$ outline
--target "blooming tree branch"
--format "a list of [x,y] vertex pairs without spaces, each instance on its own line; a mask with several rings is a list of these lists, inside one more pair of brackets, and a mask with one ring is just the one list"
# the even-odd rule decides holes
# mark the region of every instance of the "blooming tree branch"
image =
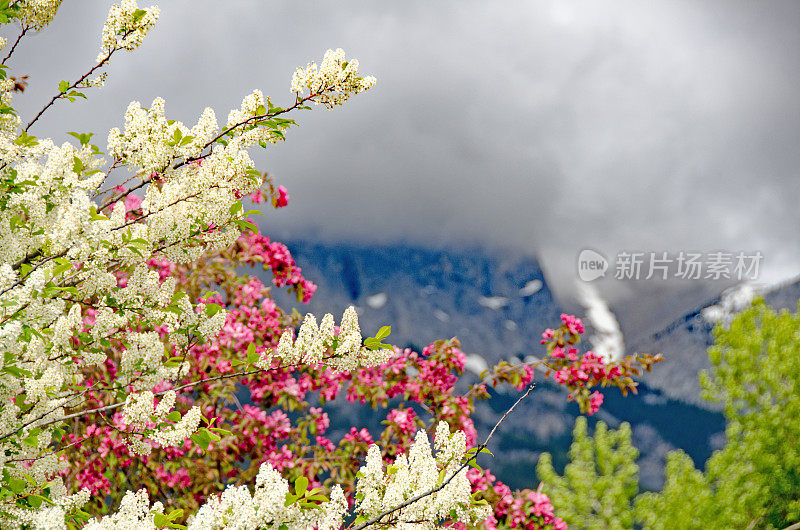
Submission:
[[383,525],[382,520],[387,517],[429,496],[437,494],[444,489],[451,481],[464,472],[487,447],[489,442],[497,429],[521,401],[528,396],[533,389],[531,385],[501,417],[496,423],[482,443],[469,451],[467,459],[452,473],[448,475],[440,484],[429,490],[420,493],[391,508],[385,510],[353,527],[353,530],[362,530],[370,526],[377,525]]

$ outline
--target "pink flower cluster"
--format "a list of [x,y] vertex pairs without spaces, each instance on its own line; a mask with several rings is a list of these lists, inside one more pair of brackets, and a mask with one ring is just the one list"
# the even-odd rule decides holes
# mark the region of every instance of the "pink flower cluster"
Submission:
[[[476,432],[471,418],[472,408],[467,397],[455,394],[455,384],[463,371],[466,355],[457,347],[443,343],[433,343],[425,348],[419,353],[407,348],[403,350],[396,349],[396,355],[382,365],[373,368],[360,370],[350,375],[352,382],[346,391],[347,400],[352,402],[369,403],[379,403],[383,406],[387,406],[390,399],[400,396],[406,401],[423,404],[436,411],[437,419],[447,421],[465,432],[468,444],[474,444],[476,440]],[[391,413],[387,420],[397,427],[404,440],[410,441],[415,430],[411,429],[410,418],[397,423],[398,412]],[[411,378],[409,369],[413,369],[415,375]]]
[[467,472],[467,476],[471,483],[473,493],[482,492],[485,497],[490,499],[494,506],[494,514],[484,521],[484,528],[491,530],[496,530],[501,522],[506,528],[519,528],[527,530],[567,530],[567,524],[554,514],[554,508],[548,496],[540,491],[526,490],[515,495],[506,484],[496,479],[489,469],[480,470],[472,467]]
[[278,242],[271,242],[269,238],[258,233],[247,232],[241,235],[238,242],[244,254],[243,263],[252,265],[258,262],[263,263],[265,270],[271,270],[273,274],[273,283],[279,287],[289,286],[297,290],[299,300],[305,303],[309,301],[316,290],[317,286],[303,277],[301,273],[301,268],[297,266],[287,247],[283,244]]
[[597,391],[589,393],[589,389],[595,386],[606,386],[613,383],[624,374],[620,367],[607,361],[601,356],[589,351],[582,354],[576,346],[585,330],[582,320],[572,315],[561,314],[562,325],[558,330],[546,329],[542,335],[542,344],[547,344],[549,353],[547,365],[552,372],[555,381],[571,390],[570,399],[578,401],[583,411],[590,415],[594,414],[603,403],[604,395]]
[[[289,196],[285,187],[282,184],[275,188],[270,184],[270,189],[272,196],[272,203],[275,208],[281,208],[287,206],[289,201]],[[266,196],[263,190],[259,189],[254,192],[249,196],[252,202],[258,204],[266,201]]]
[[[283,410],[275,410],[269,413],[258,407],[248,405],[244,405],[242,410],[237,410],[234,417],[238,435],[234,443],[238,455],[256,454],[263,455],[262,462],[268,462],[277,470],[281,470],[294,467],[295,454],[285,445],[294,433],[290,420]],[[228,478],[234,478],[239,472],[234,469],[228,474]]]
[[[117,186],[112,189],[119,196],[124,194],[123,202],[126,212],[126,220],[130,221],[138,216],[136,211],[140,209],[142,201],[141,198],[134,194],[130,193],[126,194],[127,190],[124,186]],[[115,204],[113,203],[108,206],[109,211],[114,211]]]
[[413,409],[396,409],[391,410],[387,416],[385,424],[394,424],[401,434],[413,434],[417,431],[416,414]]

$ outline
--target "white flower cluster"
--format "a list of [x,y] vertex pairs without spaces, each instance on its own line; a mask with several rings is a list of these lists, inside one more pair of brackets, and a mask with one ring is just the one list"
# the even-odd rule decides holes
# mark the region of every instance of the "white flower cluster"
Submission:
[[194,530],[215,530],[230,529],[253,530],[263,528],[284,528],[288,530],[303,530],[315,528],[319,530],[335,530],[341,527],[343,517],[347,510],[347,502],[340,486],[335,485],[331,493],[331,498],[314,509],[302,509],[298,503],[285,505],[290,484],[268,463],[263,463],[256,478],[255,490],[252,496],[247,486],[229,486],[221,495],[211,497],[188,522],[188,528]]
[[231,110],[228,116],[227,128],[237,127],[247,123],[229,143],[229,148],[233,142],[238,148],[246,148],[256,144],[264,146],[268,144],[274,144],[285,139],[282,130],[289,127],[289,122],[276,123],[271,127],[260,127],[255,124],[266,117],[267,107],[271,105],[269,98],[264,96],[260,90],[255,90],[244,98],[240,109]]
[[151,509],[147,490],[143,489],[136,492],[126,492],[121,502],[119,510],[114,514],[105,516],[100,519],[90,520],[83,530],[153,530],[157,528],[154,522],[155,514],[163,514],[164,508],[160,502],[155,502]]
[[[461,467],[466,449],[465,437],[462,431],[451,434],[448,425],[442,421],[437,426],[435,438],[436,457],[432,455],[430,445],[426,433],[420,429],[407,455],[399,455],[391,466],[385,471],[380,449],[374,444],[369,449],[365,465],[359,471],[359,479],[356,485],[357,510],[367,520],[395,507],[415,496],[438,487]],[[391,528],[435,529],[438,522],[451,519],[467,524],[476,524],[490,515],[489,506],[475,506],[471,504],[471,486],[464,467],[440,490],[416,501],[386,517],[380,526]]]
[[[421,498],[381,519],[379,525],[383,528],[424,530],[437,528],[442,521],[455,521],[472,525],[478,524],[490,515],[490,507],[471,504],[471,486],[461,465],[466,449],[464,432],[451,433],[445,421],[437,425],[435,442],[436,456],[432,456],[430,444],[424,431],[419,432],[407,455],[398,456],[394,464],[385,469],[380,449],[375,445],[370,446],[365,465],[360,469],[356,486],[356,511],[363,520],[368,520],[399,505],[408,499],[433,490],[451,476],[456,475],[442,489]],[[335,485],[329,499],[312,509],[291,500],[289,483],[267,462],[260,466],[253,492],[245,485],[227,487],[222,494],[209,497],[196,513],[187,518],[188,530],[252,530],[282,527],[287,530],[335,530],[341,528],[348,504],[340,486]],[[88,522],[86,530],[137,529],[154,529],[156,514],[163,514],[163,506],[157,502],[151,508],[146,490],[126,493],[119,512]]]
[[[227,248],[239,237],[243,212],[238,198],[258,190],[264,182],[246,149],[279,141],[290,120],[267,119],[273,107],[260,91],[253,91],[231,115],[222,131],[212,110],[206,108],[193,128],[165,117],[163,100],[157,98],[148,109],[133,101],[126,112],[124,128],[109,131],[106,159],[88,142],[61,144],[23,132],[21,118],[14,112],[0,112],[0,452],[0,476],[26,480],[25,493],[41,492],[69,462],[56,455],[54,433],[66,414],[85,409],[84,369],[102,365],[113,341],[123,344],[115,384],[132,390],[124,403],[124,417],[133,430],[142,429],[142,437],[130,441],[135,452],[147,454],[151,444],[172,445],[182,442],[200,426],[200,408],[192,408],[178,422],[167,420],[176,396],[168,392],[156,406],[151,389],[163,381],[175,381],[189,366],[169,361],[171,347],[185,348],[197,338],[208,339],[217,334],[227,320],[225,309],[196,306],[177,291],[175,278],[164,281],[146,264],[151,257],[164,257],[175,262],[191,262],[211,250]],[[321,328],[310,320],[303,326],[298,346],[288,336],[277,353],[305,362],[320,362],[328,347],[334,355],[325,361],[342,370],[374,365],[391,355],[392,351],[363,349],[357,319],[351,308],[338,335],[333,334],[333,317],[326,317]],[[111,8],[103,29],[100,62],[116,49],[136,49],[158,18],[158,8],[139,9],[135,0],[124,0]],[[305,81],[324,92],[319,102],[337,104],[372,83],[357,76],[357,62],[346,63],[336,53],[323,62],[323,68]],[[122,197],[104,195],[110,170],[128,169],[144,194],[138,218],[129,217]],[[129,528],[151,525],[158,508],[150,509],[146,496],[131,493],[123,502],[120,513],[108,519],[108,527]],[[14,517],[32,527],[63,528],[65,506],[82,503],[83,494],[69,501],[63,500]],[[60,0],[21,0],[20,19],[36,30],[51,22]],[[0,81],[0,104],[11,107],[15,83],[9,78]],[[0,512],[17,514],[13,495],[0,498]],[[79,86],[100,86],[106,78],[102,73]]]
[[[219,127],[212,109],[206,109],[192,130],[177,121],[167,120],[164,114],[164,101],[158,97],[147,110],[135,101],[128,106],[124,131],[114,128],[108,135],[108,154],[144,175],[157,175],[158,185],[148,186],[141,208],[147,219],[147,225],[125,227],[133,230],[134,237],[157,243],[167,258],[179,262],[193,261],[209,250],[228,248],[239,236],[240,231],[228,223],[235,216],[230,210],[241,195],[253,192],[263,184],[263,178],[253,168],[254,164],[246,149],[256,142],[271,138],[272,132],[263,128],[248,130],[233,129],[230,133],[226,145],[218,145],[211,153],[201,158],[202,150],[219,134]],[[235,116],[239,113],[254,114],[252,107],[263,101],[263,96],[257,91],[245,98],[240,111],[232,111]],[[178,244],[197,233],[195,240],[203,243],[191,246]],[[199,159],[197,163],[187,163],[171,166],[174,161]],[[208,226],[221,227],[217,230],[207,231]]]
[[359,77],[358,72],[358,63],[357,59],[346,60],[344,51],[340,48],[336,50],[327,50],[320,66],[312,62],[305,68],[298,68],[293,76],[291,84],[291,91],[301,96],[304,91],[308,92],[315,104],[322,104],[329,108],[341,105],[353,95],[371,88],[377,80],[372,76]]
[[123,0],[118,4],[114,5],[110,10],[102,32],[101,51],[97,58],[98,62],[104,60],[114,49],[125,49],[131,51],[141,45],[147,33],[155,24],[159,16],[159,9],[156,5],[145,9],[139,9],[136,0]]
[[334,321],[331,314],[326,314],[318,326],[315,316],[310,313],[306,315],[298,333],[297,339],[293,341],[293,330],[286,330],[281,336],[275,352],[266,351],[259,361],[259,367],[268,368],[273,358],[277,357],[287,364],[303,363],[308,364],[324,363],[340,371],[350,371],[357,368],[377,366],[392,357],[395,351],[388,349],[380,349],[372,350],[362,346],[362,336],[355,307],[350,306],[344,312],[338,334],[334,334]]
[[[149,425],[162,423],[172,410],[176,399],[176,391],[169,391],[164,394],[158,404],[155,406],[155,395],[148,390],[139,393],[129,395],[123,409],[123,420],[125,424],[141,431],[147,429]],[[192,407],[177,423],[163,426],[148,433],[147,439],[139,438],[132,438],[127,440],[132,450],[138,454],[150,454],[152,448],[151,441],[159,444],[164,447],[182,444],[186,438],[196,431],[202,418],[200,407]]]
[[[36,529],[66,529],[67,527],[64,522],[66,512],[82,506],[89,501],[91,493],[87,488],[82,488],[79,492],[69,495],[61,477],[55,477],[50,483],[52,505],[44,504],[37,510],[27,510],[15,506],[8,508],[10,514],[16,518],[16,527],[28,527]],[[5,528],[13,521],[2,521],[0,527]]]
[[100,87],[104,86],[107,78],[107,72],[103,72],[92,78],[88,78],[82,82],[79,86],[89,88],[96,87]]
[[40,30],[49,24],[55,16],[62,0],[23,0],[17,3],[20,3],[20,9],[18,12],[18,16],[21,21],[35,30]]
[[[347,510],[347,502],[340,486],[334,486],[330,500],[322,503],[315,508],[302,508],[299,503],[287,504],[286,500],[289,493],[289,483],[268,463],[263,463],[260,468],[252,495],[247,486],[230,486],[220,495],[210,497],[197,513],[189,517],[187,527],[191,530],[251,530],[273,528],[283,528],[287,530],[336,530],[341,528],[343,517]],[[164,512],[163,504],[156,502],[151,509],[146,489],[126,493],[119,511],[115,514],[92,520],[84,529],[89,530],[147,530],[156,528],[154,521],[157,515]]]

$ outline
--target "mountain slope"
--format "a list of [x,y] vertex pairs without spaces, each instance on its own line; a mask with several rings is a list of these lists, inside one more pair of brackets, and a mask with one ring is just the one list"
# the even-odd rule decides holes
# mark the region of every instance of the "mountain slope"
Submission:
[[541,331],[558,323],[560,310],[547,286],[538,263],[532,258],[490,254],[480,249],[452,252],[396,245],[391,246],[325,245],[294,240],[287,244],[306,277],[320,285],[311,303],[301,307],[286,297],[278,297],[279,301],[298,310],[319,313],[332,312],[337,318],[348,305],[356,305],[363,332],[372,334],[382,325],[391,324],[392,330],[391,341],[399,346],[424,346],[434,340],[458,336],[466,353],[478,353],[492,363],[519,353],[534,353],[540,351],[539,342]]
[[[350,304],[358,307],[363,332],[372,333],[384,324],[392,325],[391,342],[400,346],[421,347],[436,339],[458,336],[465,352],[482,356],[488,364],[531,353],[541,355],[540,334],[544,328],[558,325],[561,308],[551,293],[537,261],[530,257],[499,254],[476,248],[465,250],[435,250],[402,245],[370,246],[351,244],[322,244],[296,240],[287,244],[307,277],[320,285],[311,303],[303,306],[276,292],[276,297],[284,307],[297,307],[302,312],[339,314]],[[705,348],[711,343],[710,325],[703,320],[697,307],[665,329],[631,345],[641,351],[666,351],[667,361],[657,367],[652,378],[645,379],[638,395],[622,398],[615,389],[606,390],[606,403],[592,422],[601,419],[613,427],[626,420],[633,425],[633,440],[640,450],[641,484],[646,489],[659,488],[663,478],[663,460],[668,449],[683,448],[701,467],[721,439],[724,423],[723,416],[698,397],[697,370],[706,366]],[[487,464],[512,487],[536,487],[534,465],[541,451],[553,452],[556,465],[564,465],[578,406],[567,402],[564,391],[540,379],[534,392],[502,427],[493,445],[499,458]],[[486,433],[518,395],[501,391],[477,408],[475,418],[479,433]],[[357,423],[377,429],[383,417],[370,411],[360,411],[344,405],[337,407],[334,429]],[[471,358],[479,372],[481,358],[475,355]],[[678,307],[670,309],[680,315]]]
[[661,391],[670,398],[699,406],[711,410],[719,410],[719,406],[702,399],[697,373],[711,367],[705,350],[713,343],[713,333],[714,319],[709,317],[719,312],[726,313],[741,309],[754,294],[762,296],[767,304],[775,310],[786,309],[796,312],[800,298],[800,280],[776,286],[762,292],[747,292],[750,288],[746,285],[727,290],[722,296],[710,300],[705,304],[688,312],[665,327],[649,336],[629,345],[631,351],[662,352],[666,360],[651,373],[642,378],[648,386]]

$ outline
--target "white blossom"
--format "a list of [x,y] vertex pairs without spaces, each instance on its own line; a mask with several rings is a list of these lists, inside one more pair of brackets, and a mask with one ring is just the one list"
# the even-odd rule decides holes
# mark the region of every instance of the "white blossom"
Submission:
[[[454,519],[465,524],[476,524],[490,515],[490,509],[486,506],[471,505],[471,486],[462,463],[466,448],[464,432],[450,433],[448,425],[442,421],[437,424],[435,443],[436,453],[434,457],[425,431],[419,430],[408,454],[400,454],[385,472],[380,449],[374,444],[369,448],[365,465],[361,467],[356,485],[357,509],[363,518],[369,519],[398,506],[405,501],[424,493],[432,492],[387,516],[382,521],[381,527],[394,528],[435,529],[441,521]],[[452,476],[450,482],[443,483]],[[433,491],[443,485],[441,489]]]
[[358,72],[358,61],[354,59],[347,61],[345,57],[345,53],[341,48],[336,50],[327,50],[320,66],[312,62],[305,68],[298,68],[293,76],[291,84],[291,91],[299,95],[307,91],[309,95],[319,95],[312,100],[316,104],[322,104],[329,108],[341,105],[352,96],[360,92],[367,90],[373,86],[376,80],[373,76],[359,77]]
[[97,60],[101,61],[115,49],[125,49],[131,51],[141,45],[147,33],[155,24],[159,15],[159,8],[155,6],[140,10],[137,5],[136,0],[122,0],[120,4],[112,5],[102,31],[102,39],[101,50]]
[[[122,419],[134,433],[126,440],[134,454],[149,454],[154,445],[178,445],[198,429],[203,415],[195,406],[174,420],[175,391],[154,395],[153,388],[187,373],[188,363],[167,362],[172,346],[182,348],[198,338],[211,340],[225,324],[226,309],[210,312],[176,292],[176,279],[162,280],[147,264],[148,258],[161,257],[182,263],[194,262],[208,252],[228,248],[240,237],[238,200],[265,184],[247,149],[280,141],[291,120],[269,118],[273,108],[269,99],[256,89],[229,115],[223,140],[214,111],[205,108],[194,127],[167,118],[165,100],[156,97],[148,109],[133,101],[125,113],[124,124],[108,133],[106,157],[92,147],[19,134],[24,124],[16,113],[0,113],[0,266],[0,456],[0,470],[13,478],[25,478],[26,493],[40,493],[49,485],[54,504],[24,511],[9,498],[0,499],[0,510],[13,516],[9,527],[65,528],[64,513],[88,501],[88,490],[70,494],[57,476],[71,464],[57,455],[54,433],[66,414],[88,407],[81,385],[87,368],[103,364],[107,354],[98,345],[111,338],[123,344],[114,383],[126,389]],[[345,312],[338,335],[334,334],[333,316],[325,315],[318,327],[312,314],[294,342],[292,334],[282,336],[277,349],[259,361],[268,365],[273,355],[288,362],[325,363],[342,370],[379,364],[394,352],[365,349],[353,308]],[[284,507],[286,482],[272,468],[262,468],[252,494],[247,488],[227,490],[206,505],[253,516],[246,525],[282,520],[291,528],[339,528],[346,505],[343,493],[335,487],[324,509],[307,513],[294,506]],[[327,53],[320,69],[294,75],[297,90],[318,90],[312,101],[332,106],[369,87],[375,79],[357,76],[357,61],[345,62],[340,52]],[[123,0],[111,8],[102,31],[99,61],[104,63],[115,50],[138,48],[159,17],[158,7],[139,9],[135,0]],[[154,528],[154,515],[164,513],[159,502],[150,507],[146,492],[127,492],[117,513],[92,522],[86,528]],[[121,198],[102,194],[111,170],[129,170],[132,181],[142,188],[141,217],[131,219]],[[61,0],[26,0],[20,3],[19,20],[35,30],[43,29],[54,18]],[[0,80],[0,104],[10,107],[14,99],[13,79]],[[202,520],[230,522],[211,513],[218,509],[203,507],[196,516],[193,528],[206,528]],[[77,83],[78,88],[102,86],[107,74],[100,72]]]
[[344,312],[338,334],[334,334],[334,321],[332,315],[326,314],[318,326],[315,316],[310,313],[306,315],[298,333],[296,340],[292,340],[293,330],[287,330],[282,334],[274,352],[265,351],[258,365],[266,369],[274,358],[279,358],[287,364],[293,364],[300,361],[306,364],[316,364],[323,363],[341,371],[349,371],[357,368],[377,366],[390,358],[395,352],[390,349],[372,349],[362,346],[362,337],[355,308],[351,306]]
[[55,16],[62,0],[25,0],[21,5],[18,15],[19,19],[36,30],[40,30],[49,24]]

